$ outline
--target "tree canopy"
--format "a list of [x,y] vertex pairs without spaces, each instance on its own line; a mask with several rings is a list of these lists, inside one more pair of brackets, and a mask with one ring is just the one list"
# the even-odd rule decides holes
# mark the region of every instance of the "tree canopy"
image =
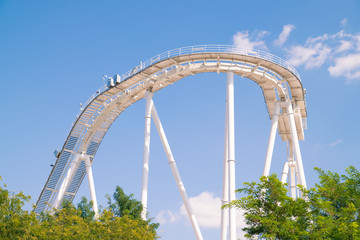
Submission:
[[340,240],[349,239],[360,239],[360,172],[352,166],[346,169],[346,174],[340,174],[329,171],[326,172],[318,168],[315,169],[319,176],[319,183],[312,188],[307,190],[300,187],[302,192],[303,198],[292,199],[287,193],[287,184],[282,184],[275,174],[268,177],[261,177],[259,182],[245,183],[245,187],[236,191],[247,195],[230,203],[225,207],[234,207],[244,210],[244,217],[247,225],[244,229],[247,238],[257,237],[265,239],[332,239]]
[[[121,188],[117,186],[114,195],[115,203],[109,203],[108,208],[102,209],[97,220],[93,219],[95,215],[92,209],[92,202],[83,197],[76,207],[71,202],[65,201],[60,210],[54,210],[53,214],[43,213],[38,216],[33,212],[23,210],[24,203],[30,201],[30,196],[26,196],[21,192],[17,194],[10,194],[5,185],[0,187],[0,239],[57,239],[61,240],[72,239],[106,239],[143,240],[151,240],[159,238],[156,232],[158,225],[157,223],[151,223],[151,220],[146,221],[142,220],[137,212],[142,210],[142,206],[140,202],[132,198],[132,193],[128,197]],[[119,198],[123,200],[118,203]]]

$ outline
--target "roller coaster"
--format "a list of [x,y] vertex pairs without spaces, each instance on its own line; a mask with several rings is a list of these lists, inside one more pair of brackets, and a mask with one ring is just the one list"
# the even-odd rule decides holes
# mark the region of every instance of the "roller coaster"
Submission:
[[[222,205],[235,199],[235,166],[234,125],[234,74],[247,78],[258,84],[262,91],[271,123],[270,133],[263,173],[264,177],[269,175],[275,141],[276,131],[287,144],[288,156],[285,162],[281,178],[282,182],[289,182],[289,193],[292,198],[301,197],[297,184],[307,187],[299,144],[299,140],[304,140],[304,132],[307,115],[304,89],[299,75],[294,67],[282,59],[267,52],[251,49],[244,49],[236,46],[220,45],[198,45],[170,50],[157,55],[133,68],[124,74],[108,78],[107,83],[94,93],[78,113],[70,131],[61,150],[55,154],[57,159],[41,192],[34,211],[38,213],[60,207],[65,198],[72,202],[86,174],[89,181],[91,198],[96,216],[98,212],[93,176],[91,167],[100,144],[113,123],[122,112],[136,102],[144,98],[146,99],[144,148],[142,184],[142,203],[144,207],[142,217],[146,220],[147,204],[147,193],[151,119],[153,119],[161,140],[194,231],[197,239],[203,239],[200,229],[192,210],[173,155],[152,98],[156,92],[188,76],[206,72],[227,73],[226,115],[223,168],[223,182]],[[236,240],[236,221],[234,209],[223,209],[221,213],[221,239]]]

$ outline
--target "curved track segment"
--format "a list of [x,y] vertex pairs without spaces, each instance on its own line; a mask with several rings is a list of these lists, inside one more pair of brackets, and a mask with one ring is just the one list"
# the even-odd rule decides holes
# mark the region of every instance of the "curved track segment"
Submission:
[[[304,140],[303,130],[306,122],[305,90],[302,85],[300,77],[295,68],[280,58],[269,53],[256,50],[241,49],[233,46],[215,45],[202,45],[176,49],[162,53],[135,67],[126,73],[109,79],[109,84],[96,92],[88,101],[76,118],[54,166],[37,201],[35,212],[49,211],[53,207],[55,199],[61,184],[76,154],[85,154],[90,157],[91,162],[107,131],[118,116],[128,107],[139,100],[145,97],[146,90],[150,88],[155,92],[187,76],[205,72],[226,72],[231,71],[236,74],[252,80],[258,84],[262,90],[270,118],[271,120],[274,108],[274,102],[280,100],[291,100],[294,107],[296,127],[299,139]],[[79,161],[74,172],[70,178],[70,183],[65,191],[63,199],[72,201],[86,174],[85,161]],[[279,117],[279,133],[283,141],[291,138],[287,117]]]

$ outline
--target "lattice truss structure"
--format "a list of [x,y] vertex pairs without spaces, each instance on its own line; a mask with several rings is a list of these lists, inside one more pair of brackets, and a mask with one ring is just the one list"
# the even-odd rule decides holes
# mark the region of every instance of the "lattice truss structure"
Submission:
[[[269,53],[256,50],[241,49],[233,46],[215,45],[202,45],[176,49],[162,53],[135,67],[123,75],[116,75],[108,80],[108,84],[100,89],[91,97],[80,111],[76,118],[61,150],[57,156],[56,162],[37,201],[35,212],[49,211],[53,208],[58,208],[64,199],[73,200],[87,172],[86,168],[91,166],[95,155],[107,131],[119,115],[127,108],[144,97],[149,89],[154,93],[163,88],[187,76],[205,72],[232,73],[252,80],[258,84],[262,91],[269,115],[282,140],[289,143],[291,153],[284,169],[283,179],[286,179],[289,166],[294,163],[293,148],[293,141],[304,140],[304,132],[307,116],[305,98],[305,90],[302,85],[300,77],[295,68],[280,58]],[[269,164],[269,153],[272,157],[271,140],[272,136],[270,136],[268,152],[263,175],[269,174],[266,164]],[[291,131],[291,122],[288,115],[293,114],[296,132],[296,137]],[[293,168],[300,181],[299,172],[304,170]],[[306,187],[305,177],[302,183]],[[293,197],[297,194],[293,192]]]

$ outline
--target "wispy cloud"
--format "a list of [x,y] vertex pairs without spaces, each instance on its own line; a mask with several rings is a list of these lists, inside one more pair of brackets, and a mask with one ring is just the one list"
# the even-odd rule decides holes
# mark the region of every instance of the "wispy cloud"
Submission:
[[[288,57],[288,61],[296,67],[303,66],[307,69],[312,69],[319,68],[325,65],[330,75],[334,77],[344,77],[347,79],[347,83],[356,80],[360,80],[360,33],[353,34],[347,33],[343,30],[342,30],[334,34],[325,34],[314,37],[309,37],[304,44],[294,45],[283,49],[286,51]],[[345,18],[341,23],[343,26],[347,24]]]
[[347,24],[347,20],[345,17],[341,22],[342,27],[345,27]]
[[329,57],[331,53],[331,49],[326,45],[322,43],[308,43],[303,46],[300,45],[291,47],[289,51],[288,52],[288,59],[289,63],[290,63],[296,67],[301,65],[305,65],[305,68],[308,69],[321,67]]
[[[308,37],[304,43],[288,44],[291,33],[296,27],[291,24],[285,24],[277,39],[273,40],[274,45],[279,46],[285,53],[287,57],[287,61],[296,67],[304,66],[307,69],[316,69],[325,66],[328,71],[330,76],[335,77],[344,77],[347,83],[360,80],[360,33],[349,33],[344,30],[341,30],[333,34],[327,33],[317,36]],[[266,31],[256,31],[252,32],[246,31],[239,31],[233,37],[234,45],[240,48],[259,49],[268,50],[267,44],[265,36],[271,35]],[[343,19],[340,23],[343,28],[348,25],[347,19]]]
[[325,147],[329,148],[327,147],[335,147],[340,144],[344,142],[343,141],[342,139],[336,139],[335,141],[325,144],[320,144],[318,143],[314,145],[315,150],[316,149],[320,149]]
[[287,40],[290,35],[291,31],[295,29],[295,26],[291,24],[288,24],[283,26],[283,29],[278,38],[274,42],[274,44],[278,46],[282,46]]
[[257,31],[250,35],[248,31],[240,31],[242,32],[237,32],[233,37],[233,41],[235,46],[239,48],[254,49],[262,49],[266,51],[267,47],[263,38],[265,36],[269,33],[265,31]]
[[334,147],[338,145],[344,141],[340,139],[339,139],[335,140],[335,141],[328,144],[330,147]]
[[336,52],[338,52],[338,53],[346,51],[351,49],[352,47],[353,49],[353,44],[349,41],[344,40],[340,40],[340,46],[337,47]]
[[345,56],[336,58],[335,57],[334,64],[329,67],[328,70],[331,76],[339,77],[340,76],[345,76],[349,81],[347,82],[349,82],[354,79],[360,79],[360,53],[356,53],[358,54],[349,54]]

